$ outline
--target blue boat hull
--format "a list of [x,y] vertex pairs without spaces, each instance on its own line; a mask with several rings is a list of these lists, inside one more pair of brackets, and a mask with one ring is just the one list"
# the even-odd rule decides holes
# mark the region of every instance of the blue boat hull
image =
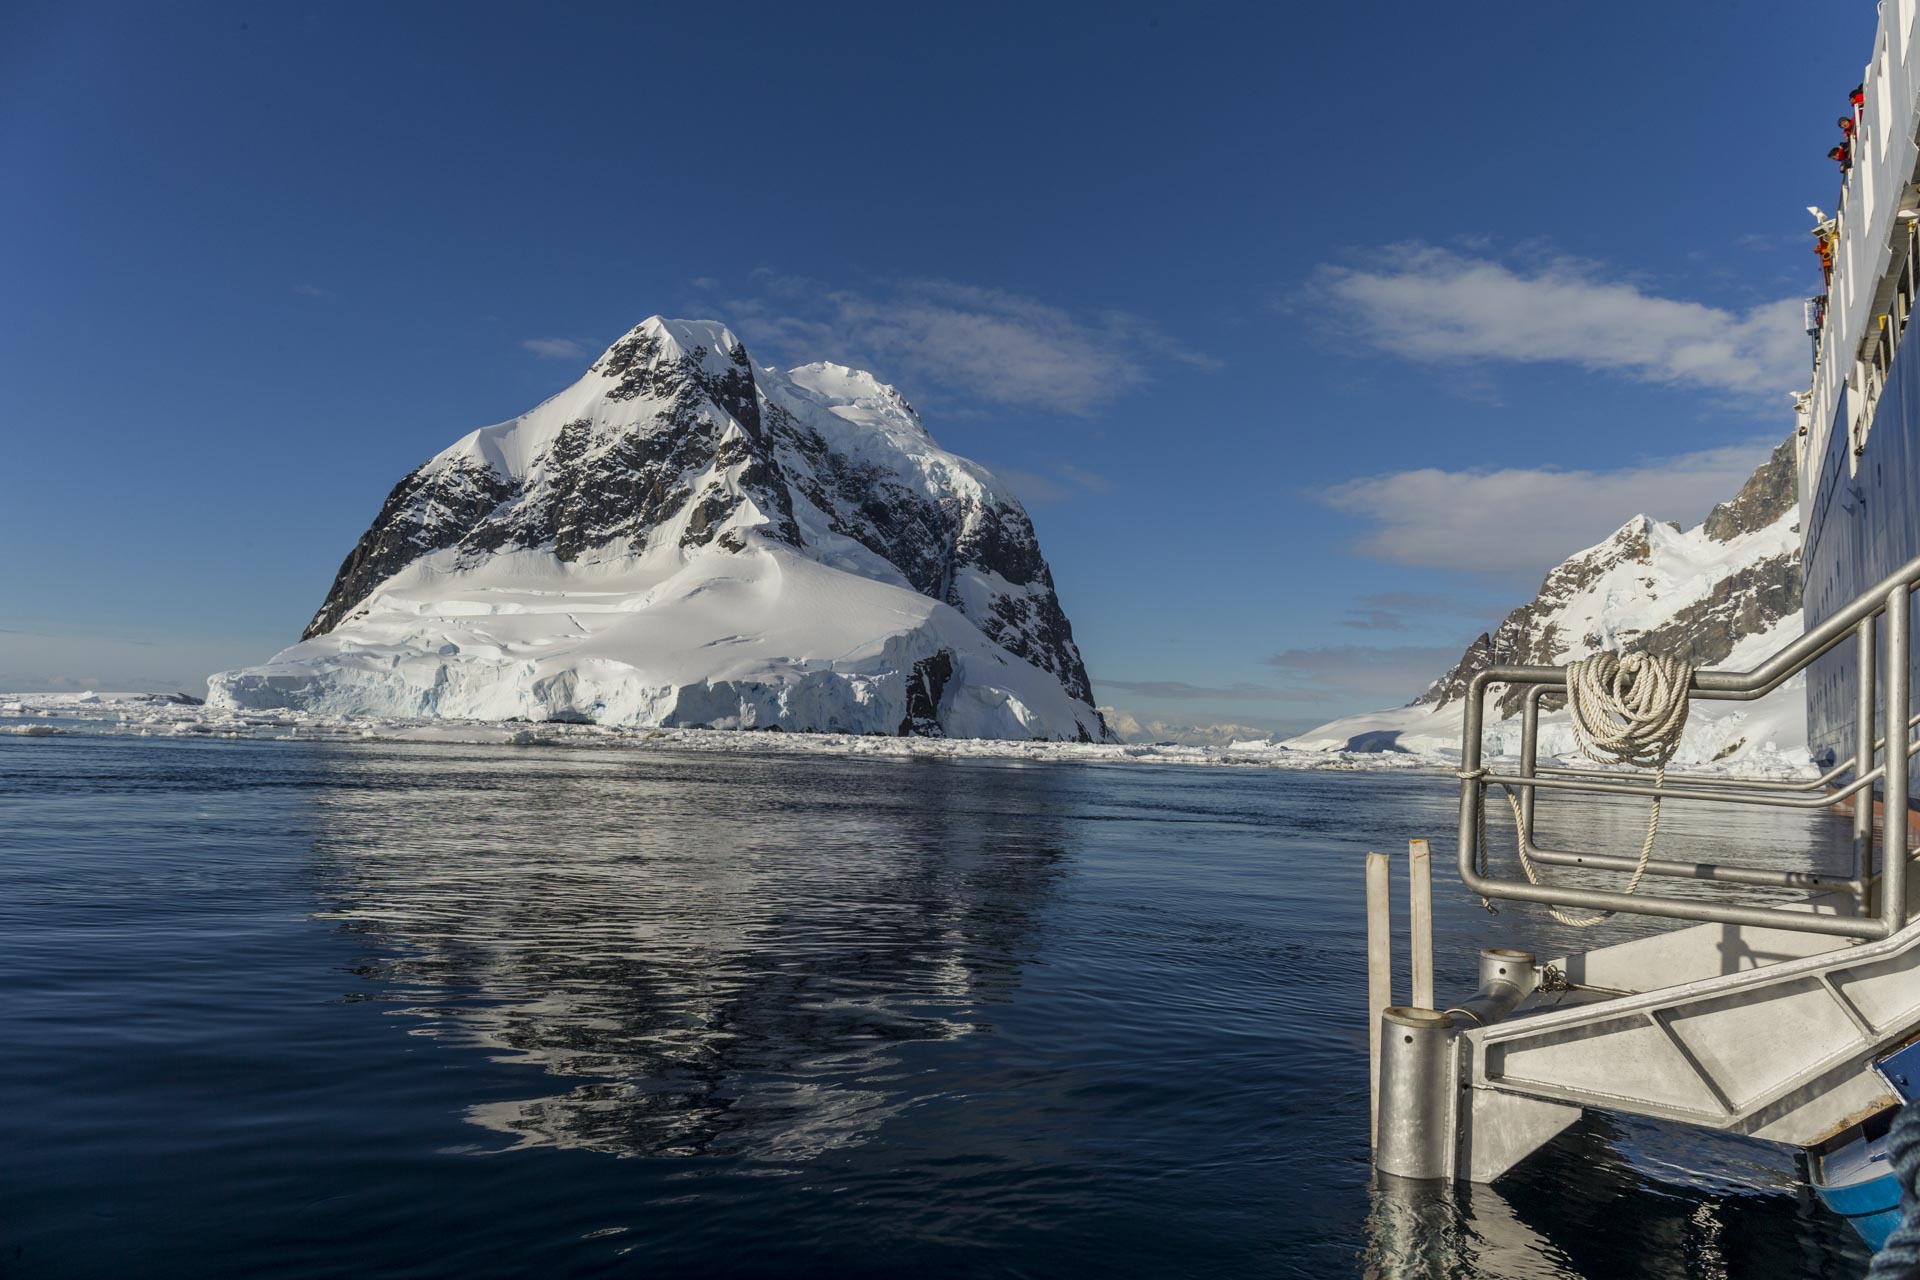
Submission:
[[1852,1144],[1811,1161],[1810,1183],[1824,1205],[1846,1218],[1873,1250],[1878,1251],[1901,1221],[1899,1185],[1886,1161],[1885,1136],[1869,1140],[1863,1136]]

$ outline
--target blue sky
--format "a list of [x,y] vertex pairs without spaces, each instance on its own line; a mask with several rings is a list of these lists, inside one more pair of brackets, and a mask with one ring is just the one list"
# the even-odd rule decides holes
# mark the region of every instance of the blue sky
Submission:
[[1231,6],[50,5],[28,2],[0,17],[0,687],[187,687],[292,642],[392,483],[461,433],[526,409],[572,380],[599,349],[649,313],[725,319],[764,363],[830,358],[867,367],[903,388],[943,444],[1009,475],[1028,501],[1101,698],[1146,719],[1293,728],[1409,697],[1564,557],[1639,511],[1695,522],[1791,427],[1786,393],[1807,375],[1797,300],[1818,287],[1804,205],[1831,205],[1838,180],[1824,154],[1874,33],[1873,7],[1770,4]]

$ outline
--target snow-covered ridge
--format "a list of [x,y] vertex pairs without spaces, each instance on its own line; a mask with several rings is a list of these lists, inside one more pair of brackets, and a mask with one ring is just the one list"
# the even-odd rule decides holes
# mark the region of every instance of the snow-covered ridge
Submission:
[[[1287,745],[1300,750],[1404,752],[1439,761],[1457,760],[1467,684],[1478,671],[1498,663],[1560,665],[1606,650],[1637,650],[1679,657],[1697,666],[1749,670],[1798,638],[1802,631],[1799,523],[1792,442],[1782,445],[1734,497],[1690,530],[1636,515],[1604,542],[1576,554],[1549,572],[1536,599],[1512,611],[1496,630],[1476,638],[1458,663],[1409,706],[1346,717],[1289,740]],[[1676,761],[1687,768],[1736,766],[1746,771],[1807,773],[1804,676],[1796,676],[1766,698],[1752,703],[1695,702]],[[1488,730],[1488,749],[1498,754],[1517,754],[1519,691],[1508,689],[1496,699]],[[1548,755],[1571,755],[1576,748],[1563,712],[1543,716],[1541,750]]]
[[215,708],[499,720],[564,720],[623,726],[687,726],[1097,740],[1108,737],[1026,511],[987,470],[939,448],[904,397],[868,373],[824,362],[786,371],[757,366],[724,324],[652,317],[611,345],[574,384],[520,417],[469,433],[402,480],[349,556],[301,642],[260,666],[214,676],[208,687]]

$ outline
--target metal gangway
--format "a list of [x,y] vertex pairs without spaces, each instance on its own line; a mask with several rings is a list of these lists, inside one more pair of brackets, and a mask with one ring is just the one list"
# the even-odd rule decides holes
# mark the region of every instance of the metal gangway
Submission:
[[[1385,896],[1368,905],[1374,1011],[1375,1165],[1391,1175],[1491,1182],[1592,1108],[1684,1123],[1814,1150],[1900,1102],[1871,1064],[1920,1035],[1920,915],[1907,845],[1908,761],[1915,752],[1910,683],[1910,597],[1920,574],[1917,558],[1753,671],[1694,671],[1686,690],[1690,700],[1757,700],[1844,643],[1853,643],[1858,669],[1857,750],[1823,776],[1802,782],[1539,765],[1541,700],[1567,688],[1566,667],[1495,665],[1474,675],[1467,690],[1459,778],[1458,872],[1463,885],[1483,898],[1693,921],[1692,926],[1545,962],[1513,949],[1481,952],[1479,990],[1451,1008],[1385,1006]],[[1644,861],[1645,884],[1676,878],[1705,883],[1707,897],[1547,884],[1497,873],[1485,822],[1490,788],[1507,788],[1521,861],[1551,867],[1636,871],[1642,858],[1538,845],[1534,820],[1540,793],[1577,793],[1802,810],[1852,806],[1853,873],[1843,878],[1727,862]],[[1488,698],[1496,686],[1522,689],[1520,753],[1510,773],[1489,768],[1481,750]],[[1422,920],[1424,842],[1415,842],[1414,1000],[1432,1005],[1430,918]],[[1735,896],[1748,888],[1806,891],[1803,899],[1764,906]],[[1876,791],[1885,815],[1883,842],[1875,839]],[[1369,887],[1386,884],[1383,864],[1369,867]]]

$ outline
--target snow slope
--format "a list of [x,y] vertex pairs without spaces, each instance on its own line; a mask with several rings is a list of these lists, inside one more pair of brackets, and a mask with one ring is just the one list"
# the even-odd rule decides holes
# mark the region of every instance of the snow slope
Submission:
[[938,448],[903,398],[867,373],[825,363],[784,371],[757,366],[722,324],[653,318],[618,340],[574,385],[517,419],[470,433],[402,480],[347,560],[303,640],[261,666],[214,675],[208,689],[214,710],[295,709],[323,714],[578,721],[609,725],[784,729],[996,738],[1106,740],[1080,657],[1024,509],[986,470]]

